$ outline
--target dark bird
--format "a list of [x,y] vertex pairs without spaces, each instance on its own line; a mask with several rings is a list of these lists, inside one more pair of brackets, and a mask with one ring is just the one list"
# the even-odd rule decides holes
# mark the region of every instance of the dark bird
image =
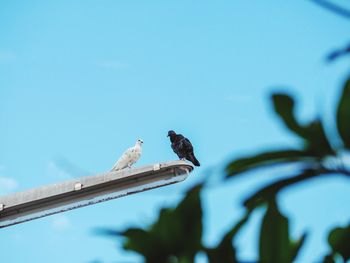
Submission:
[[187,160],[191,162],[196,166],[200,166],[199,162],[196,158],[193,151],[193,147],[191,143],[187,138],[180,134],[176,134],[172,129],[168,133],[168,137],[170,137],[171,145],[171,146],[173,150],[178,156],[181,160],[187,159]]

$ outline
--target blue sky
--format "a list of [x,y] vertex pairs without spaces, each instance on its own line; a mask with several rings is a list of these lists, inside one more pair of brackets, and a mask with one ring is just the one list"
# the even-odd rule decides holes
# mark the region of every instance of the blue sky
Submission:
[[[304,120],[319,112],[327,120],[331,119],[335,103],[348,69],[348,62],[345,58],[330,65],[324,64],[324,56],[332,49],[347,44],[350,31],[347,21],[330,13],[307,1],[156,1],[66,1],[18,1],[3,0],[0,5],[0,193],[3,194],[108,170],[123,151],[141,137],[144,141],[143,155],[137,166],[175,159],[166,136],[168,129],[179,131],[191,139],[201,164],[184,183],[84,208],[0,230],[1,257],[3,262],[86,262],[97,259],[107,262],[139,262],[139,258],[133,254],[121,251],[115,241],[91,234],[94,227],[108,226],[120,229],[132,225],[144,226],[153,222],[157,212],[163,206],[174,204],[181,198],[181,192],[213,169],[212,177],[220,176],[224,163],[234,157],[281,145],[295,146],[297,142],[281,127],[273,116],[268,100],[269,94],[274,90],[286,90],[300,97],[298,112]],[[305,183],[283,194],[280,201],[284,212],[292,218],[292,234],[297,237],[306,230],[311,234],[298,262],[314,262],[327,251],[325,231],[334,225],[348,223],[350,211],[344,209],[350,202],[348,182],[338,177]],[[272,175],[263,171],[233,180],[224,186],[210,188],[204,192],[205,222],[205,240],[208,245],[215,244],[227,228],[242,215],[241,200]],[[256,213],[247,228],[242,231],[238,243],[241,259],[255,260],[257,244],[255,237],[261,213]],[[273,172],[276,176],[289,171],[289,167]]]

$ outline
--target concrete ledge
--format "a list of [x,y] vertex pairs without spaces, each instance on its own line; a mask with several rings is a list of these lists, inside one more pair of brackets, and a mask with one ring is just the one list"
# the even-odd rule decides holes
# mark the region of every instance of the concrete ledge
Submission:
[[125,169],[120,171],[104,173],[92,176],[88,176],[64,182],[37,188],[5,196],[0,196],[0,228],[20,223],[53,214],[109,200],[139,192],[171,184],[185,180],[193,168],[192,164],[184,161],[171,161],[130,169]]

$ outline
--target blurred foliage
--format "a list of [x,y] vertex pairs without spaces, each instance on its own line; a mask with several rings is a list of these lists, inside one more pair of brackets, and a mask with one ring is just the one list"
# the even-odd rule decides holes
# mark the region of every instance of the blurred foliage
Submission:
[[[257,205],[276,195],[278,191],[286,187],[314,177],[337,173],[342,175],[349,176],[350,174],[339,157],[340,153],[350,150],[350,80],[346,80],[337,108],[337,114],[335,118],[337,122],[337,128],[339,136],[342,141],[342,146],[336,148],[331,146],[336,144],[335,140],[332,141],[327,137],[324,124],[317,118],[310,121],[305,124],[301,124],[297,119],[295,115],[295,103],[293,98],[287,94],[279,93],[272,94],[272,103],[275,112],[289,132],[291,132],[301,143],[295,148],[285,148],[278,150],[268,151],[254,155],[237,159],[228,164],[226,168],[227,178],[231,178],[246,172],[259,168],[268,167],[290,163],[298,164],[299,170],[294,177],[289,177],[273,183],[259,190],[244,203],[248,206],[252,206]],[[329,167],[326,162],[331,158],[339,160],[336,166]],[[331,128],[331,125],[326,126]]]
[[[346,8],[343,6],[336,4],[335,1],[321,0],[309,0],[321,7],[335,14],[340,17],[342,17],[348,20],[350,20],[350,10]],[[341,48],[336,49],[332,51],[327,55],[326,59],[328,62],[332,62],[342,57],[350,54],[350,43],[347,44],[347,45]],[[346,2],[342,3],[343,4]]]
[[[332,147],[335,143],[327,137],[325,127],[330,127],[317,118],[305,123],[301,123],[295,114],[295,100],[289,95],[282,93],[274,93],[271,98],[274,111],[288,131],[296,137],[300,143],[296,148],[285,147],[279,150],[273,150],[234,160],[226,166],[226,181],[248,172],[262,168],[268,169],[277,166],[292,163],[296,163],[294,176],[290,176],[279,179],[262,187],[243,202],[246,212],[242,218],[230,228],[215,247],[206,247],[203,243],[203,215],[201,201],[201,193],[205,183],[196,185],[188,191],[182,201],[174,208],[164,208],[159,212],[158,220],[146,229],[138,228],[129,228],[120,232],[108,229],[100,230],[100,233],[114,237],[120,237],[124,239],[124,249],[135,252],[142,256],[147,263],[185,263],[194,262],[196,255],[200,252],[205,254],[209,263],[232,263],[239,262],[234,241],[237,234],[248,221],[252,212],[263,206],[266,210],[261,222],[259,238],[259,262],[268,263],[287,263],[295,260],[306,239],[306,232],[295,241],[290,235],[289,219],[279,210],[277,200],[278,194],[281,190],[312,178],[337,174],[350,178],[350,172],[346,168],[339,154],[350,150],[350,80],[347,80],[340,96],[335,118],[337,123],[336,128],[342,143],[338,148]],[[350,226],[345,227],[338,227],[331,231],[328,238],[330,253],[324,257],[323,262],[333,262],[340,257],[344,262],[350,259]],[[329,158],[338,159],[329,166]]]
[[227,232],[222,239],[220,243],[216,247],[212,248],[203,248],[207,255],[208,259],[209,263],[219,263],[223,262],[232,263],[238,262],[237,258],[236,257],[236,248],[232,245],[232,240],[240,229],[247,221],[249,217],[251,211],[247,211],[247,212],[242,219],[238,221],[238,223],[233,226],[230,231]]
[[350,54],[350,43],[349,45],[343,48],[338,49],[334,50],[330,53],[329,53],[327,57],[326,56],[327,61],[332,62],[337,59],[346,55]]
[[123,246],[125,250],[130,250],[138,253],[143,256],[146,262],[151,263],[155,262],[164,263],[182,263],[193,262],[195,256],[202,248],[202,209],[200,196],[200,192],[202,188],[201,184],[194,187],[187,192],[184,199],[174,208],[166,208],[161,210],[157,221],[146,230],[138,228],[130,228],[124,231],[120,232],[107,229],[100,230],[100,233],[112,236],[124,237],[124,242]]
[[336,262],[337,255],[338,256],[340,256],[344,262],[348,262],[350,258],[350,223],[348,226],[344,227],[338,227],[334,229],[329,233],[328,240],[331,249],[331,253],[325,257],[324,262]]
[[[310,0],[310,1],[327,10],[335,14],[340,17],[342,17],[346,19],[350,19],[350,10],[346,9],[345,7],[338,4],[336,4],[336,1],[328,0]],[[345,3],[344,1],[343,5]],[[339,2],[341,2],[340,0]]]
[[289,222],[288,218],[281,214],[274,199],[269,202],[268,207],[262,221],[260,232],[259,251],[259,258],[260,262],[293,262],[297,255],[305,239],[306,235],[305,233],[299,240],[295,241],[291,240],[289,232]]
[[[101,229],[98,233],[116,238],[124,238],[123,249],[135,252],[142,256],[147,263],[187,263],[194,262],[196,255],[201,252],[205,254],[209,263],[232,263],[241,262],[237,257],[237,250],[234,244],[236,235],[248,221],[252,212],[263,207],[265,211],[260,227],[259,240],[258,262],[265,263],[285,263],[294,262],[306,239],[306,232],[295,241],[290,235],[289,220],[278,208],[278,194],[284,189],[313,178],[338,174],[350,178],[350,170],[344,163],[342,157],[344,153],[350,154],[350,77],[344,84],[338,103],[335,118],[336,128],[331,123],[326,124],[317,117],[305,123],[300,122],[295,113],[296,106],[295,99],[287,93],[274,93],[271,97],[272,106],[277,116],[288,131],[300,142],[297,146],[292,148],[284,147],[238,158],[229,163],[225,168],[226,181],[243,174],[263,168],[267,169],[288,164],[294,164],[294,175],[282,178],[266,185],[256,191],[242,203],[247,211],[242,218],[231,227],[216,246],[208,247],[203,244],[203,214],[201,202],[201,193],[205,183],[199,184],[188,190],[185,196],[175,208],[165,208],[160,211],[157,220],[146,229],[138,228],[129,228],[123,231],[117,231],[109,229]],[[350,224],[344,227],[336,227],[328,234],[329,253],[320,260],[325,263],[346,262],[350,261]],[[326,0],[309,0],[317,5],[346,19],[350,19],[350,10]],[[328,54],[327,61],[331,62],[350,53],[350,44]],[[337,134],[337,138],[330,138],[326,134]],[[335,147],[340,140],[342,145]],[[326,128],[331,129],[328,133]]]
[[[316,118],[304,124],[300,123],[295,115],[295,101],[291,96],[281,93],[272,94],[272,103],[275,112],[289,132],[293,134],[301,143],[295,148],[283,148],[279,150],[268,151],[246,157],[239,158],[226,165],[227,180],[234,177],[259,168],[268,168],[291,163],[297,164],[294,168],[296,174],[275,181],[264,186],[244,201],[245,208],[252,210],[263,204],[269,204],[261,227],[259,257],[260,262],[293,262],[307,235],[303,235],[297,242],[290,242],[288,235],[288,219],[281,215],[277,208],[275,200],[279,192],[285,188],[313,178],[338,174],[350,178],[350,172],[341,156],[345,151],[349,155],[350,145],[350,78],[345,83],[338,104],[335,118],[337,126],[333,128],[337,131],[339,138],[328,138],[325,127],[332,128],[330,124],[324,125],[320,119]],[[345,263],[349,259],[350,251],[350,233],[349,228],[335,228],[329,235],[328,241],[332,252],[324,258],[324,262],[334,262],[339,255]],[[343,143],[338,147],[334,147],[338,139]]]
[[350,148],[350,78],[346,83],[343,90],[339,103],[337,111],[337,126],[338,128],[339,134],[342,139],[344,147],[349,150]]

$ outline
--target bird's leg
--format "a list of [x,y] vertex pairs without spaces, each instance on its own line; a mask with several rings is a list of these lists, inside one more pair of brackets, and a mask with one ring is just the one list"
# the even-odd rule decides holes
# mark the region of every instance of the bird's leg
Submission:
[[180,158],[181,161],[185,161],[187,159],[183,158]]
[[131,168],[131,164],[128,164],[127,166],[130,170]]

